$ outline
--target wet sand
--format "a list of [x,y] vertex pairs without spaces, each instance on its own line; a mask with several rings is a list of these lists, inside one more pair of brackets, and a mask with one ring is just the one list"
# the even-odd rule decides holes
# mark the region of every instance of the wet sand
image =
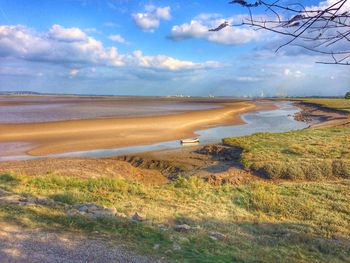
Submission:
[[[214,99],[209,100],[185,99],[186,102],[207,103],[214,104],[221,107],[207,109],[161,115],[151,116],[135,116],[129,117],[121,116],[106,118],[102,118],[34,123],[10,124],[0,124],[0,143],[21,143],[26,145],[26,147],[19,147],[19,151],[12,150],[11,154],[15,154],[44,155],[76,151],[90,150],[108,148],[112,148],[153,143],[172,140],[194,136],[194,131],[200,129],[221,125],[226,125],[239,124],[243,123],[239,115],[245,112],[255,110],[272,109],[276,106],[271,102],[259,103],[252,101],[226,100]],[[2,151],[3,155],[8,153]],[[77,102],[80,99],[74,98]]]

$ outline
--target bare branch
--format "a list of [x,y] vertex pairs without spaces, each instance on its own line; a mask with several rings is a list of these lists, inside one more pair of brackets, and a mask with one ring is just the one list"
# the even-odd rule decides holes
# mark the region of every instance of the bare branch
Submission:
[[[284,1],[276,0],[272,1],[264,0],[251,1],[243,0],[233,0],[228,4],[236,4],[248,9],[249,16],[242,23],[235,25],[230,25],[226,22],[209,31],[219,31],[228,26],[247,26],[255,28],[257,30],[267,30],[284,36],[289,37],[286,41],[277,48],[276,52],[285,47],[293,44],[294,41],[298,43],[293,46],[298,46],[313,52],[330,56],[331,60],[316,63],[329,64],[350,65],[350,12],[348,3],[350,0],[338,0],[328,6],[310,7],[306,7],[299,2],[293,3],[287,3],[290,1]],[[262,19],[260,15],[256,15],[251,11],[259,10],[264,7],[267,19]]]

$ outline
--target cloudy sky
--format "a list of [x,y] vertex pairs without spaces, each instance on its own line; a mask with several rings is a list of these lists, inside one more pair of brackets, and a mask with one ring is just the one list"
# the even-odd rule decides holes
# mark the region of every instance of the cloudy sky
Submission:
[[[247,14],[245,9],[220,0],[194,1],[183,0],[177,1],[92,0],[0,0],[0,91],[28,90],[43,92],[130,95],[169,95],[182,94],[187,95],[246,96],[286,94],[291,95],[341,95],[350,89],[350,68],[346,66],[321,65],[314,62],[325,59],[318,55],[291,47],[285,48],[275,54],[275,49],[286,40],[281,37],[267,32],[241,27],[228,27],[219,32],[208,32],[209,28],[215,27],[225,21],[235,24],[239,23]],[[313,6],[324,4],[318,1],[303,1],[304,5]]]

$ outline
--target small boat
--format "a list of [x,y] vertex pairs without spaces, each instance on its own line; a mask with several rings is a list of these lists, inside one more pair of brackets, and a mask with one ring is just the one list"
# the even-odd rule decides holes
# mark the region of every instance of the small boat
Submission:
[[194,143],[198,143],[199,142],[199,138],[187,138],[189,139],[184,139],[180,140],[181,144]]

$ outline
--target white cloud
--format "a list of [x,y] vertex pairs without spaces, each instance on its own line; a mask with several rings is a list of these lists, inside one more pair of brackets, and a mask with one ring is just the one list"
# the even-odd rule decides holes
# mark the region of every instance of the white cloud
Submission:
[[260,36],[258,32],[252,29],[241,27],[233,27],[229,26],[219,31],[209,32],[209,29],[214,28],[227,21],[231,24],[235,21],[241,17],[234,17],[223,19],[217,14],[200,14],[188,23],[173,26],[171,31],[170,38],[174,40],[180,40],[192,38],[198,38],[205,39],[212,42],[229,45],[236,45],[243,44],[249,42],[253,40],[257,40]]
[[72,68],[69,73],[70,76],[73,77],[74,77],[79,73],[79,69],[73,68]]
[[298,70],[294,70],[287,68],[285,68],[283,72],[283,75],[287,77],[300,78],[305,76],[305,75],[302,71]]
[[83,41],[87,39],[87,35],[81,30],[78,28],[65,28],[59,25],[55,24],[50,29],[48,34],[50,38],[60,41],[72,42]]
[[234,78],[235,80],[243,82],[256,82],[261,81],[264,79],[260,77],[246,76],[238,76]]
[[168,56],[163,55],[151,56],[144,56],[141,51],[138,50],[133,53],[132,60],[134,64],[147,68],[166,69],[170,70],[191,69],[199,69],[204,68],[217,67],[221,65],[216,62],[212,61],[208,61],[204,63],[195,63],[191,61],[181,60],[176,59]]
[[155,69],[162,69],[172,71],[218,67],[219,63],[211,61],[201,63],[197,63],[186,60],[180,60],[166,55],[144,56],[141,51],[137,51],[132,54],[120,54],[116,47],[105,47],[103,43],[87,35],[78,28],[65,28],[55,24],[47,33],[39,33],[31,30],[24,26],[18,25],[16,26],[0,26],[0,57],[13,58],[30,61],[40,61],[66,65],[71,68],[70,75],[74,76],[78,74],[76,67],[91,66],[137,67]]
[[128,43],[121,35],[117,34],[115,35],[110,35],[108,38],[113,41],[124,44],[128,44]]
[[143,30],[146,31],[153,32],[154,30],[155,29],[159,27],[161,19],[162,20],[169,20],[171,19],[170,8],[169,6],[165,7],[156,7],[152,5],[146,5],[145,8],[145,12],[141,13],[136,13],[132,14],[133,19],[137,26]]
[[[350,2],[348,1],[347,0],[344,4],[342,1],[336,0],[327,0],[325,1],[321,1],[318,6],[314,6],[306,7],[306,10],[315,10],[324,9],[331,6],[336,7],[341,7],[337,13],[341,13],[340,14],[350,10]],[[336,10],[332,11],[329,12],[336,12]]]

